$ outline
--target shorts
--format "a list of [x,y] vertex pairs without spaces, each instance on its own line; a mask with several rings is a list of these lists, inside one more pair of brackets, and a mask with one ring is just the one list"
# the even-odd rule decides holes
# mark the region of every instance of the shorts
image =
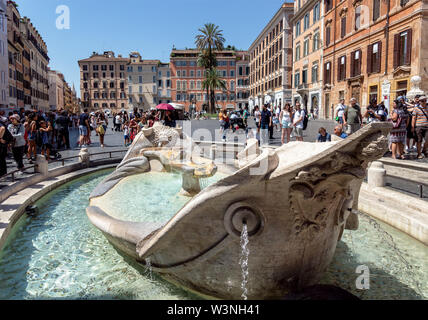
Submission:
[[282,127],[283,129],[287,129],[292,128],[292,126],[290,122],[284,121],[282,123]]
[[85,126],[79,126],[79,130],[80,136],[87,136],[88,132],[88,128]]
[[124,138],[125,140],[129,140],[130,138],[130,136],[129,135],[125,135]]
[[261,124],[261,129],[264,130],[268,130],[269,128],[269,124]]
[[294,127],[293,132],[293,136],[296,137],[303,137],[303,128]]
[[416,142],[421,143],[424,141],[422,140],[428,141],[428,127],[416,127],[415,137]]
[[29,134],[28,139],[30,141],[35,141],[36,139],[36,132],[33,132]]

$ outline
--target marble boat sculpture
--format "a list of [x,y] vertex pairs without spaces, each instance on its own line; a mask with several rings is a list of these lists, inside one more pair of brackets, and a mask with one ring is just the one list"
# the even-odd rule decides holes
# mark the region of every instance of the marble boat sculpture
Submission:
[[[250,140],[246,149],[238,155],[236,171],[200,192],[197,176],[209,176],[219,169],[210,160],[186,161],[186,150],[192,143],[182,132],[160,126],[141,132],[126,157],[114,173],[96,188],[91,196],[91,206],[87,208],[87,214],[91,222],[104,233],[113,246],[142,264],[150,264],[153,270],[169,281],[207,296],[224,299],[241,299],[241,268],[239,263],[241,251],[240,240],[243,224],[247,225],[249,240],[249,274],[247,287],[249,299],[277,299],[288,293],[316,284],[329,265],[345,228],[354,230],[358,229],[358,219],[352,210],[357,208],[358,195],[369,163],[382,157],[388,148],[388,135],[392,127],[390,123],[372,123],[345,140],[328,143],[291,143],[277,149],[259,148],[254,140]],[[113,218],[110,214],[114,208],[105,207],[102,200],[120,180],[131,175],[140,174],[153,170],[177,170],[183,174],[183,191],[192,199],[165,224],[127,222]]]

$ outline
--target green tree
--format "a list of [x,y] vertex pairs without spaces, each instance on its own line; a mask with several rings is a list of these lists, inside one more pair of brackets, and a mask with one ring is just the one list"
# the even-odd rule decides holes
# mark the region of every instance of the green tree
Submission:
[[220,78],[217,72],[217,69],[213,68],[214,69],[207,70],[206,79],[203,81],[202,86],[203,90],[207,90],[207,94],[209,91],[210,103],[211,108],[209,112],[213,114],[217,112],[216,107],[215,91],[218,90],[227,90],[226,83],[225,81]]
[[219,29],[219,27],[212,23],[204,24],[204,27],[199,29],[200,34],[197,35],[195,39],[195,43],[200,52],[198,59],[198,66],[205,68],[206,72],[205,89],[207,90],[207,94],[210,98],[210,109],[212,113],[216,113],[214,91],[220,87],[213,86],[214,72],[217,80],[222,80],[217,76],[217,72],[215,69],[217,66],[216,51],[223,51],[225,40],[222,33],[223,31]]

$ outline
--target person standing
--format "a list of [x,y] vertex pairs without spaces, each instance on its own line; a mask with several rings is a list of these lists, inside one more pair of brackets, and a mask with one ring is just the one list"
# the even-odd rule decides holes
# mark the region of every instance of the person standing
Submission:
[[89,141],[88,138],[88,134],[90,134],[90,130],[89,119],[88,109],[84,109],[84,111],[80,116],[79,121],[80,141],[80,146],[82,147],[86,147],[86,145]]
[[107,120],[104,112],[101,112],[97,120],[97,133],[99,134],[100,140],[100,144],[101,148],[104,148],[104,140],[107,128],[108,128],[108,120]]
[[20,122],[21,118],[17,114],[10,117],[11,124],[8,127],[9,132],[13,135],[14,141],[12,144],[12,153],[18,169],[22,171],[24,167],[23,160],[24,153],[25,149],[25,138],[24,140],[25,133],[25,129],[24,125]]
[[[420,104],[415,106],[413,113],[413,120],[412,127],[414,134],[415,140],[417,143],[418,159],[423,159],[425,153],[425,156],[428,156],[428,112],[427,97],[423,96],[419,98]],[[424,146],[422,146],[423,140],[425,140]]]
[[338,124],[343,125],[345,121],[344,117],[344,113],[346,109],[346,107],[344,103],[345,101],[344,99],[340,99],[340,103],[337,106],[335,110],[335,119]]
[[265,104],[261,113],[261,130],[262,144],[268,144],[268,141],[269,131],[272,126],[272,114],[269,110],[268,108],[268,104]]
[[254,113],[255,121],[257,128],[258,134],[260,134],[261,124],[261,113],[259,109],[259,106],[255,106]]
[[282,136],[281,141],[284,146],[285,143],[285,136],[287,136],[287,143],[289,143],[291,139],[291,133],[293,128],[292,121],[293,116],[292,111],[290,104],[287,103],[284,107],[284,108],[280,114],[279,119],[280,119],[280,123],[282,127]]
[[303,136],[304,120],[306,116],[306,115],[305,111],[301,109],[301,105],[300,102],[296,102],[296,104],[295,109],[296,109],[293,120],[293,127],[294,127],[293,131],[293,135],[296,137],[296,141],[304,142],[303,141]]
[[69,134],[70,120],[68,116],[67,111],[62,111],[60,115],[56,121],[58,134],[57,145],[58,149],[61,149],[64,144],[68,150],[70,147]]
[[404,152],[404,145],[406,144],[407,134],[407,127],[409,119],[404,109],[404,105],[399,101],[395,100],[393,105],[393,109],[391,114],[391,118],[393,122],[393,129],[391,130],[390,137],[392,156],[393,159],[396,159],[398,154],[400,159],[405,159]]
[[347,128],[346,134],[351,135],[357,131],[362,128],[362,123],[363,117],[362,119],[361,109],[357,102],[355,98],[350,99],[350,106],[346,108],[345,112],[344,113],[344,127]]
[[47,122],[43,120],[40,123],[40,128],[39,130],[41,135],[42,145],[41,151],[41,155],[45,157],[48,162],[50,161],[50,154],[52,147],[50,143],[49,134],[52,130],[52,126],[50,122]]
[[7,148],[10,141],[7,140],[7,136],[9,136],[8,130],[5,123],[7,119],[5,120],[0,114],[0,176],[6,175],[7,173],[7,165],[6,160],[7,152]]

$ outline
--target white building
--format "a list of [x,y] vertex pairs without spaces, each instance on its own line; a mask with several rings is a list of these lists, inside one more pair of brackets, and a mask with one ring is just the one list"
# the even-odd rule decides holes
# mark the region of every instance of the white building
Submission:
[[8,108],[9,104],[9,85],[8,81],[9,77],[8,56],[8,50],[7,27],[7,0],[0,0],[0,109]]

